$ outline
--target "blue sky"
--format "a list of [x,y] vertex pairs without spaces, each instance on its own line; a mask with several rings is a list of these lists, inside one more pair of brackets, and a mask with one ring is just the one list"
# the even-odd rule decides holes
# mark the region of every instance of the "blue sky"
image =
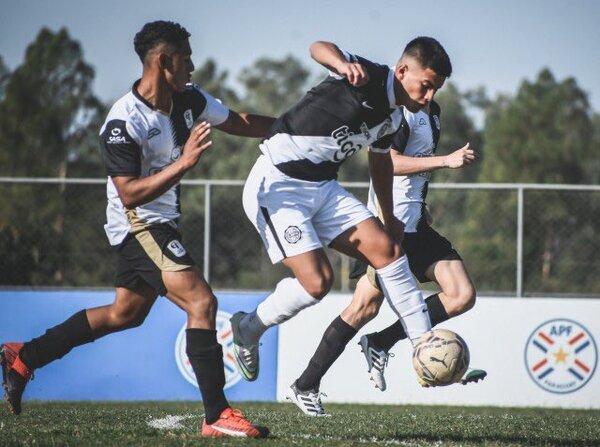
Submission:
[[308,57],[308,47],[314,40],[330,40],[351,51],[381,63],[394,63],[408,40],[418,35],[430,35],[439,39],[450,54],[454,67],[452,79],[462,89],[484,85],[490,93],[514,93],[523,78],[531,79],[546,65],[560,80],[571,75],[589,95],[594,109],[600,112],[600,52],[597,47],[600,42],[600,1],[594,0],[530,0],[480,1],[470,0],[411,2],[400,0],[345,1],[321,0],[286,1],[258,0],[252,2],[235,0],[207,1],[143,1],[0,0],[0,53],[11,70],[22,61],[24,51],[43,25],[55,30],[64,25],[73,37],[81,42],[86,60],[96,68],[95,92],[104,100],[116,99],[124,93],[142,71],[132,46],[133,36],[145,22],[158,19],[180,21],[192,34],[191,41],[195,63],[200,65],[208,56],[216,59],[219,68],[226,69],[233,75],[262,55],[277,58],[291,53],[317,72],[318,68]]

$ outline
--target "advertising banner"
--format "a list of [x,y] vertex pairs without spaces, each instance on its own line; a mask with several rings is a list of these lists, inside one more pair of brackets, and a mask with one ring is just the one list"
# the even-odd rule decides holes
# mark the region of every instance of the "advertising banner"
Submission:
[[[480,383],[426,389],[418,386],[411,359],[412,349],[408,340],[401,341],[393,348],[386,373],[387,389],[384,393],[374,388],[369,378],[366,360],[357,345],[360,335],[383,329],[397,319],[386,302],[380,314],[359,332],[329,371],[321,384],[321,390],[328,395],[323,402],[350,402],[373,403],[520,406],[538,406],[576,408],[600,408],[600,374],[597,367],[600,330],[600,300],[524,298],[485,298],[479,298],[473,310],[438,326],[453,330],[462,336],[469,346],[472,366],[485,369],[489,376]],[[326,297],[323,303],[308,309],[280,327],[279,342],[278,399],[283,399],[290,384],[302,373],[319,342],[325,329],[350,301],[350,295],[333,294]]]
[[[64,357],[35,372],[35,379],[27,386],[25,398],[43,400],[197,400],[200,396],[192,369],[185,354],[185,336],[186,314],[162,296],[156,302],[145,322],[140,327],[109,335],[90,344],[78,347]],[[0,329],[0,342],[25,341],[43,334],[45,330],[62,322],[79,310],[108,304],[113,301],[114,291],[0,291],[0,313],[3,317]],[[275,327],[266,332],[261,341],[261,374],[257,381],[247,384],[237,372],[233,362],[232,336],[229,323],[230,316],[238,310],[251,310],[265,297],[266,293],[216,292],[220,305],[217,319],[218,338],[224,349],[224,360],[226,380],[226,396],[232,401],[255,400],[276,400],[277,344],[278,331]]]

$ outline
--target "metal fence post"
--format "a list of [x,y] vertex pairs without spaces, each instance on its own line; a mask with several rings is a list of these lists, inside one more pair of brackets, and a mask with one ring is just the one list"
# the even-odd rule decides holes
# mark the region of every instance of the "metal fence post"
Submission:
[[206,182],[205,187],[205,205],[204,230],[204,251],[203,255],[204,261],[204,267],[203,271],[204,277],[207,283],[210,283],[210,251],[211,229],[211,184]]
[[523,186],[519,186],[517,190],[518,194],[517,213],[517,253],[516,286],[516,297],[523,297],[523,268],[522,264],[523,260],[523,204],[524,190]]

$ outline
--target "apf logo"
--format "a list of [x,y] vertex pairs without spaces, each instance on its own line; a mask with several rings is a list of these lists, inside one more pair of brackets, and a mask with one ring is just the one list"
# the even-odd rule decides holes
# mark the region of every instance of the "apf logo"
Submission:
[[572,320],[564,319],[555,319],[543,323],[533,331],[527,342],[525,350],[525,362],[528,373],[534,382],[543,389],[553,393],[564,394],[576,391],[584,386],[592,377],[596,369],[598,357],[596,344],[592,335],[584,326]]
[[[216,318],[217,339],[223,349],[223,354],[224,368],[226,383],[224,388],[226,389],[236,384],[242,378],[235,366],[233,347],[233,336],[229,319],[232,315],[222,311],[218,311]],[[197,383],[195,375],[186,353],[186,331],[187,325],[184,324],[179,333],[176,340],[175,351],[176,362],[179,370],[183,376],[188,382],[197,387]]]

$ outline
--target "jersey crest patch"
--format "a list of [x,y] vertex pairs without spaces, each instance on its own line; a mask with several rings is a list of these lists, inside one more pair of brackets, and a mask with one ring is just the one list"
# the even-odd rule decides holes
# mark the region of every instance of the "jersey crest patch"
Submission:
[[434,115],[433,118],[436,126],[439,131],[441,129],[441,125],[440,120],[438,115]]
[[191,109],[187,109],[184,113],[183,115],[188,129],[191,129],[194,123],[192,112],[192,110]]

